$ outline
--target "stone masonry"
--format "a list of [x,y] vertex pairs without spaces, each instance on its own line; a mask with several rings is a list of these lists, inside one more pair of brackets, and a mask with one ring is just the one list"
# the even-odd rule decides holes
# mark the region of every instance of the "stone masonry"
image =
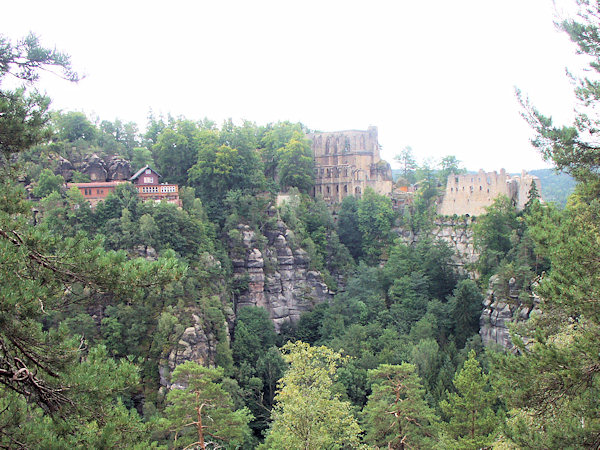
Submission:
[[507,196],[520,211],[528,201],[528,194],[534,182],[537,186],[538,192],[542,192],[539,178],[523,171],[520,176],[511,176],[503,169],[499,172],[485,172],[481,170],[476,174],[457,175],[451,174],[448,178],[446,189],[442,202],[438,206],[438,214],[446,216],[461,215],[478,216],[485,213],[485,208],[491,205],[496,197],[503,195]]
[[315,163],[315,186],[313,192],[316,197],[321,197],[328,203],[340,203],[348,194],[360,197],[366,188],[370,187],[380,194],[391,195],[393,185],[391,168],[390,164],[381,159],[377,127],[371,126],[366,131],[356,130],[314,133],[307,136],[311,139]]

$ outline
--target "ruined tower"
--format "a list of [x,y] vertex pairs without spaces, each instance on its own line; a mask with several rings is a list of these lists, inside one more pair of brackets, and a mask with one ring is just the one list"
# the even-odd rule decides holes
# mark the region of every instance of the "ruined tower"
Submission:
[[390,164],[381,159],[377,127],[371,126],[365,131],[359,130],[315,133],[309,134],[308,138],[312,140],[312,147],[315,163],[315,185],[313,194],[322,198],[328,203],[336,203],[341,202],[343,198],[349,195],[360,197],[366,188],[370,187],[380,194],[389,195],[392,190],[392,174]]
[[448,216],[455,215],[464,215],[477,216],[486,213],[485,208],[491,206],[496,197],[500,195],[505,195],[511,200],[518,210],[522,210],[528,200],[528,194],[534,182],[537,186],[538,192],[542,192],[539,178],[523,171],[520,176],[511,176],[503,169],[499,172],[485,172],[481,170],[477,173],[461,175],[451,174],[448,178],[446,189],[442,202],[438,206],[438,214]]

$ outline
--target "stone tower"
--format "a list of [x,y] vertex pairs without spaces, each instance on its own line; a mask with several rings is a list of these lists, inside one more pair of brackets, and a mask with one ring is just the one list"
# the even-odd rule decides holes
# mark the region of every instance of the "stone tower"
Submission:
[[496,197],[503,195],[507,196],[519,211],[523,209],[528,200],[528,194],[534,182],[537,186],[538,192],[542,192],[539,178],[523,171],[520,176],[509,176],[505,170],[501,169],[500,173],[495,172],[485,172],[481,170],[475,174],[456,175],[452,174],[448,177],[445,194],[442,201],[438,206],[438,214],[447,216],[460,215],[478,216],[486,213],[485,208],[491,206]]
[[312,147],[315,163],[315,185],[313,194],[324,199],[328,203],[339,203],[348,195],[361,196],[366,187],[370,187],[380,194],[389,195],[392,190],[392,174],[390,164],[381,159],[377,127],[371,126],[366,131],[360,130],[315,133],[309,134],[308,138],[312,140]]

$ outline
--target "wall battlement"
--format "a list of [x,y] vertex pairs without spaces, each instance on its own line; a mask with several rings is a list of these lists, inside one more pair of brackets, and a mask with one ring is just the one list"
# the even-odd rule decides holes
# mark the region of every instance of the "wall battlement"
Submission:
[[332,132],[312,133],[307,136],[312,142],[312,147],[315,163],[315,186],[312,195],[322,197],[327,203],[337,203],[342,201],[344,197],[350,195],[361,196],[366,187],[370,187],[380,194],[390,195],[392,188],[392,174],[390,164],[380,158],[380,150],[377,127],[371,126],[366,130],[352,130]]
[[503,195],[507,196],[519,211],[523,209],[528,200],[528,194],[533,183],[537,185],[538,192],[542,192],[539,178],[522,171],[520,176],[511,176],[503,169],[499,172],[485,172],[481,170],[475,174],[457,175],[453,174],[449,175],[442,202],[438,206],[438,214],[447,216],[458,215],[464,215],[477,216],[485,213],[485,208],[491,205],[496,197]]

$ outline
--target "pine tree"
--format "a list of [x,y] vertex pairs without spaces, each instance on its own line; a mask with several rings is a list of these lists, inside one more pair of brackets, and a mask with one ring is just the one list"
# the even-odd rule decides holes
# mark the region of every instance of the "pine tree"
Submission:
[[495,437],[494,433],[498,425],[498,421],[491,407],[497,398],[488,383],[489,376],[483,373],[475,355],[475,351],[471,350],[468,358],[461,369],[456,374],[453,381],[456,392],[447,393],[447,399],[439,404],[445,416],[450,420],[443,426],[444,435],[442,440],[449,448],[469,450],[475,450],[490,446]]
[[546,159],[552,161],[558,169],[570,172],[580,183],[562,213],[548,207],[536,207],[528,219],[529,228],[538,252],[550,259],[551,270],[542,276],[535,291],[541,298],[540,308],[543,313],[529,319],[527,323],[515,330],[512,339],[520,354],[497,355],[494,363],[503,380],[502,392],[510,408],[506,429],[507,439],[523,448],[598,448],[600,444],[600,385],[600,313],[597,306],[600,298],[600,260],[599,196],[600,190],[600,149],[596,137],[600,119],[596,111],[600,100],[600,82],[597,78],[600,67],[600,6],[597,2],[577,1],[578,13],[573,19],[568,19],[559,24],[577,46],[579,52],[589,57],[589,78],[571,77],[576,85],[575,94],[579,105],[573,126],[557,127],[526,100],[522,100],[525,116],[537,133],[534,143]]
[[172,374],[173,389],[167,394],[167,400],[169,404],[165,410],[166,421],[164,425],[174,434],[174,446],[189,448],[193,446],[203,449],[227,445],[233,448],[240,445],[249,437],[250,431],[248,424],[252,417],[246,407],[235,411],[231,397],[225,390],[220,381],[223,377],[223,368],[206,368],[190,361],[188,361],[176,367]]
[[425,390],[416,372],[416,367],[408,362],[400,365],[381,365],[376,369],[370,370],[368,375],[372,385],[372,392],[363,411],[366,431],[365,440],[367,444],[374,445],[380,448],[400,449],[417,448],[431,448],[433,444],[438,418],[424,399]]

